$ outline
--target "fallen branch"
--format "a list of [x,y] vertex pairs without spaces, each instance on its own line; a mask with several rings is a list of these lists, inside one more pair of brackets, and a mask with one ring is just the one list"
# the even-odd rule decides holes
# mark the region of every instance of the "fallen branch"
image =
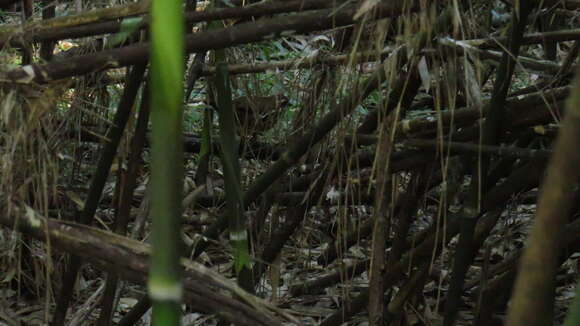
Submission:
[[[120,32],[122,27],[122,20],[134,16],[143,15],[148,12],[148,7],[139,3],[128,5],[96,10],[76,15],[56,18],[39,22],[28,23],[22,27],[18,25],[11,25],[0,29],[0,48],[7,45],[18,46],[31,42],[54,41],[100,35]],[[251,6],[204,11],[186,12],[185,19],[188,24],[224,19],[236,19],[258,17],[269,15],[328,8],[332,6],[333,2],[322,0],[295,0],[291,1],[283,1],[267,2]],[[145,15],[138,25],[137,29],[148,29],[150,20],[149,15]]]
[[[108,271],[118,273],[124,278],[144,284],[146,280],[149,267],[150,246],[128,238],[88,226],[42,217],[28,207],[24,210],[12,210],[13,214],[0,214],[0,225],[31,235],[36,239],[48,243],[62,250],[79,255],[83,258]],[[182,263],[185,270],[185,276],[184,287],[187,301],[195,308],[206,313],[215,313],[227,321],[241,325],[282,325],[266,311],[274,309],[259,299],[247,293],[232,282],[200,264],[183,258]],[[225,295],[223,291],[227,292],[238,297],[241,301]]]
[[[283,17],[250,23],[246,23],[231,27],[217,30],[213,30],[188,36],[186,40],[186,53],[194,53],[209,50],[214,50],[254,42],[259,42],[286,35],[307,33],[355,23],[354,17],[358,6],[350,5],[337,10],[330,9],[317,11],[310,13]],[[141,43],[133,45],[101,52],[67,59],[66,62],[57,61],[42,65],[28,65],[4,72],[0,72],[0,82],[23,83],[45,83],[51,81],[108,69],[146,63],[149,58],[149,43]],[[394,4],[390,3],[378,5],[375,19],[396,16],[411,9],[419,9],[418,0],[411,5]]]

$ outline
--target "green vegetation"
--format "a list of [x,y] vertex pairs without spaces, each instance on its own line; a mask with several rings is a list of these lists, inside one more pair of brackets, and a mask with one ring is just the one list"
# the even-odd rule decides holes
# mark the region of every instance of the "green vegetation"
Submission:
[[180,261],[183,251],[181,231],[183,175],[182,125],[183,117],[183,84],[184,24],[182,2],[178,0],[154,0],[152,4],[151,45],[151,88],[152,152],[152,197],[151,210],[153,221],[153,247],[150,276],[148,284],[149,295],[153,303],[153,324],[158,325],[179,325],[181,321],[181,302],[183,294],[181,280],[182,274]]
[[475,325],[537,326],[578,324],[578,260],[580,249],[580,150],[580,80],[576,75],[580,45],[576,1],[456,1],[240,0],[44,1],[0,0],[0,199],[0,324],[15,325],[260,325]]

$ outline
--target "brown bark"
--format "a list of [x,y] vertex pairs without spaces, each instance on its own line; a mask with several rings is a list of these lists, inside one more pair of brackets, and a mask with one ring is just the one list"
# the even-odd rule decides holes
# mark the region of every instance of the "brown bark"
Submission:
[[[244,24],[227,28],[190,35],[186,37],[186,50],[189,54],[209,50],[214,50],[254,42],[258,42],[285,35],[305,33],[322,30],[338,26],[344,26],[354,23],[353,16],[357,11],[357,6],[346,6],[337,11],[331,9],[318,11],[314,13],[296,15]],[[71,58],[65,61],[57,61],[43,65],[31,65],[0,73],[0,82],[29,83],[34,82],[41,83],[85,74],[106,69],[146,63],[148,59],[150,46],[147,42],[116,49],[108,50],[93,54]],[[399,15],[405,10],[418,9],[418,0],[410,6],[405,6],[391,3],[378,5],[376,19]]]

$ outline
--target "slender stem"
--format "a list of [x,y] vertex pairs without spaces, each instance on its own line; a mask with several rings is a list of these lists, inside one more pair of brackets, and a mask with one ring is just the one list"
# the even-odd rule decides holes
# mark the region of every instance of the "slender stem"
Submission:
[[182,250],[180,223],[182,209],[181,205],[183,186],[182,104],[183,94],[182,77],[184,73],[184,21],[181,0],[154,0],[152,4],[152,14],[151,35],[152,39],[151,58],[152,91],[151,95],[152,141],[152,211],[153,229],[152,233],[153,243],[152,261],[148,286],[150,297],[153,303],[153,325],[180,325],[181,316],[182,282],[181,284],[182,271],[179,261]]

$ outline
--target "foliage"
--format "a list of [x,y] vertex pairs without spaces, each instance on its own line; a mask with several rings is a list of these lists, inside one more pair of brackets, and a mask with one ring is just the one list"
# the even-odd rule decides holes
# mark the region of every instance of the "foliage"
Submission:
[[[70,268],[60,249],[90,262],[79,275],[81,287],[68,314],[68,324],[92,322],[86,308],[100,301],[99,324],[123,316],[121,325],[134,324],[132,318],[153,304],[145,297],[137,298],[147,277],[149,241],[153,243],[149,289],[154,305],[153,322],[177,324],[183,315],[190,323],[207,324],[217,319],[241,325],[312,324],[455,324],[494,325],[504,318],[516,275],[544,275],[539,285],[521,287],[528,291],[543,291],[543,296],[527,295],[542,307],[529,309],[532,303],[512,300],[509,306],[535,321],[563,322],[565,307],[570,303],[578,248],[578,188],[570,187],[556,199],[536,203],[543,190],[559,184],[544,178],[549,157],[572,167],[561,179],[573,182],[575,143],[563,155],[552,150],[557,135],[563,134],[564,100],[572,93],[570,83],[580,46],[574,24],[574,2],[545,2],[552,7],[533,10],[527,22],[513,7],[536,2],[498,1],[444,2],[336,1],[224,1],[225,8],[207,8],[201,1],[195,13],[189,0],[183,24],[183,1],[153,0],[149,17],[143,1],[117,5],[107,1],[83,2],[83,8],[99,10],[78,12],[75,2],[56,2],[56,19],[41,19],[41,13],[54,2],[36,2],[32,21],[22,23],[20,15],[0,13],[7,25],[0,27],[0,156],[0,222],[4,227],[0,240],[1,302],[8,302],[0,317],[26,322],[21,305],[41,307],[45,323],[51,317],[53,301],[61,311],[65,300],[62,273]],[[557,216],[561,230],[541,238],[555,241],[528,256],[546,255],[540,264],[518,267],[531,228],[543,215],[551,218],[541,230],[554,230]],[[139,96],[123,111],[124,96],[133,85],[126,76],[149,60],[152,64]],[[89,202],[97,208],[92,227],[74,222]],[[107,136],[121,126],[113,120],[123,112],[133,112],[120,139]],[[99,162],[119,139],[113,164],[105,167]],[[120,304],[115,304],[117,283],[108,289],[111,275],[131,281],[119,286]],[[194,260],[210,268],[180,269],[179,257],[191,267]],[[142,119],[144,109],[152,106],[151,130]],[[128,236],[146,243],[127,252]],[[546,208],[561,209],[566,206],[570,211],[541,215]],[[183,84],[194,91],[183,104]],[[41,55],[41,48],[53,50],[53,59]],[[42,234],[33,224],[54,226]],[[110,258],[131,252],[115,265]],[[105,184],[102,191],[91,190],[94,183]],[[107,290],[97,289],[107,274]],[[104,307],[118,307],[113,318]],[[137,307],[128,315],[127,302]],[[115,236],[96,228],[118,232]]]

